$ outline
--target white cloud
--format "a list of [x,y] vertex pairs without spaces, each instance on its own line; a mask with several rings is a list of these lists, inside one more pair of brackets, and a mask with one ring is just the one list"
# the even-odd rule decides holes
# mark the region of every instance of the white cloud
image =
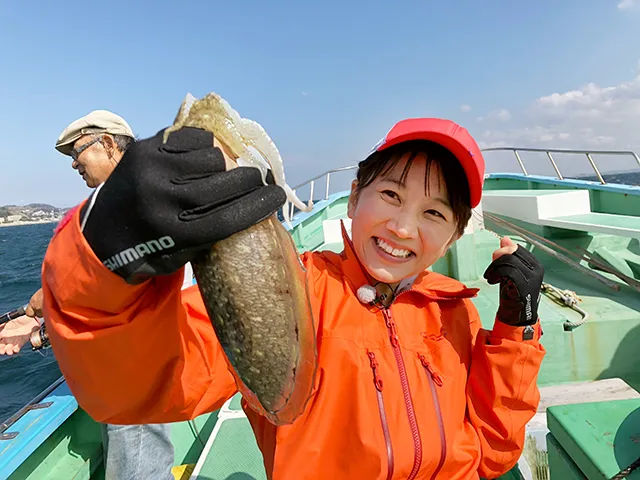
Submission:
[[[484,116],[478,118],[478,129],[472,132],[476,137],[481,148],[506,146],[521,147],[623,150],[640,151],[640,74],[631,80],[614,86],[600,86],[593,83],[589,83],[580,88],[560,93],[552,93],[539,98],[521,111],[495,110]],[[631,156],[600,160],[606,164],[604,170],[629,169],[637,167]],[[566,160],[567,168],[574,169],[589,170],[589,163],[583,157],[579,160]],[[513,162],[512,156],[508,161]]]
[[511,119],[511,115],[509,111],[505,108],[495,111],[489,113],[488,118],[493,119],[495,119],[502,122],[505,122]]
[[627,9],[628,9],[634,6],[634,0],[622,0],[618,3],[617,8],[622,10]]
[[300,93],[303,95],[301,96],[308,96],[309,94],[308,92],[304,91]]
[[460,110],[463,112],[467,112],[471,111],[471,106],[466,104],[464,104],[460,106]]
[[485,116],[480,116],[475,119],[479,122],[483,122],[488,120],[490,121],[492,120],[501,122],[505,122],[511,119],[511,114],[508,110],[503,108],[504,109],[495,110],[490,112]]

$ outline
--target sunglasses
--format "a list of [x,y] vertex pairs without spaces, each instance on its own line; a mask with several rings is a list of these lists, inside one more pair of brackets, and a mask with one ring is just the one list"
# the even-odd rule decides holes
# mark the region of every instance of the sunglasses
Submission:
[[85,144],[84,144],[79,147],[72,149],[70,153],[71,158],[75,161],[77,161],[77,159],[82,152],[94,144],[99,142],[102,140],[102,136],[100,136]]

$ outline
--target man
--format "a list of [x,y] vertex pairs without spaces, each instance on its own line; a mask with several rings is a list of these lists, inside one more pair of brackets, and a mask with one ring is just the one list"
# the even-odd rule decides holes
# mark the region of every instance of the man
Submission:
[[[70,124],[60,135],[55,146],[58,151],[72,158],[71,165],[82,177],[89,188],[96,188],[106,181],[117,166],[125,151],[135,140],[132,129],[122,117],[105,110],[96,110]],[[105,470],[105,479],[132,480],[151,478],[161,480],[174,478],[171,472],[174,460],[173,446],[170,440],[170,428],[168,424],[155,424],[153,425],[103,425],[103,435]],[[0,354],[10,355],[17,352],[30,338],[34,339],[41,327],[40,322],[36,319],[42,317],[43,296],[41,288],[32,297],[26,310],[27,315],[14,320],[0,327]]]
[[62,154],[70,156],[72,160],[72,168],[78,171],[89,188],[95,188],[104,183],[115,168],[127,149],[135,140],[131,128],[123,118],[111,112],[104,110],[96,110],[73,122],[61,133],[55,147]]

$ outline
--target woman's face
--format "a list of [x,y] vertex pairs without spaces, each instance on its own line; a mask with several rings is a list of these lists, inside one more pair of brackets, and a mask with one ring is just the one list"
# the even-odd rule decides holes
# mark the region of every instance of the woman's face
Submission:
[[435,161],[427,170],[427,159],[425,154],[417,154],[404,181],[401,183],[402,173],[411,154],[407,153],[400,159],[392,170],[384,176],[380,176],[363,189],[357,191],[357,181],[353,182],[347,215],[352,219],[352,243],[360,261],[370,276],[378,281],[394,285],[404,279],[421,273],[443,256],[452,242],[456,240],[456,221],[449,203],[444,178]]

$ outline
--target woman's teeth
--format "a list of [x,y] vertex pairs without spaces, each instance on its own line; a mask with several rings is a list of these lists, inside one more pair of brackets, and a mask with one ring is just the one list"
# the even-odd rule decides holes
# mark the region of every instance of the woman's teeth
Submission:
[[402,258],[406,258],[412,254],[412,252],[408,250],[394,248],[387,243],[383,240],[379,238],[376,238],[376,245],[387,253],[395,257]]

